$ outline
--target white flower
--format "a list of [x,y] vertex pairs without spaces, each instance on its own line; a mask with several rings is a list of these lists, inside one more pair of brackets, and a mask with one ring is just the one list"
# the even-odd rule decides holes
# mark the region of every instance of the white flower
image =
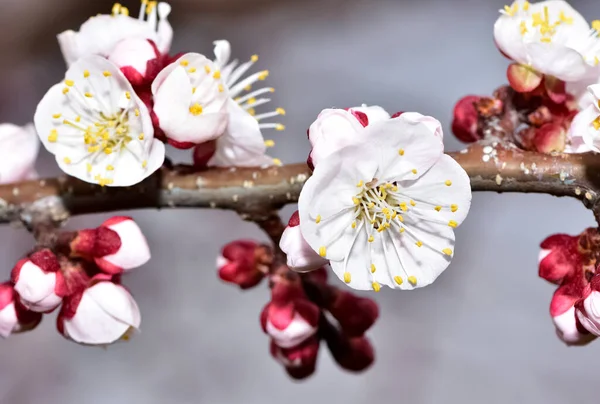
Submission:
[[401,117],[366,126],[365,141],[345,147],[331,154],[316,166],[312,177],[306,183],[299,198],[300,225],[302,234],[310,246],[329,262],[337,276],[355,289],[380,289],[381,285],[402,289],[412,289],[425,286],[433,282],[449,264],[453,253],[455,228],[464,220],[470,207],[471,193],[469,178],[463,169],[451,158],[443,154],[443,144],[432,128],[425,123]]
[[65,80],[49,89],[37,108],[34,119],[37,132],[46,149],[54,155],[61,169],[68,174],[84,181],[112,186],[129,186],[140,182],[160,168],[164,160],[165,151],[164,144],[153,137],[153,128],[150,115],[145,105],[134,92],[131,85],[116,66],[100,56],[89,56],[79,60],[67,71]]
[[[262,95],[274,92],[274,88],[266,87],[251,91],[254,84],[267,78],[269,74],[268,70],[261,71],[242,78],[258,60],[258,55],[253,55],[250,60],[239,65],[237,60],[230,62],[231,48],[229,42],[224,40],[215,41],[215,63],[220,69],[223,81],[231,100],[228,104],[229,120],[227,130],[216,142],[216,152],[208,162],[208,166],[264,166],[279,162],[266,155],[266,149],[275,143],[271,140],[265,141],[261,131],[266,129],[285,130],[284,124],[276,123],[264,123],[263,120],[286,114],[284,108],[278,108],[274,111],[261,114],[256,114],[255,108],[270,102],[270,98],[263,98]],[[241,96],[244,91],[248,92]]]
[[32,254],[27,258],[19,261],[11,273],[11,279],[14,284],[15,291],[21,296],[21,303],[30,310],[37,312],[48,312],[53,310],[61,304],[65,289],[65,282],[61,272],[59,263],[55,255],[48,250],[42,250]]
[[600,84],[589,86],[588,89],[592,102],[583,110],[578,113],[573,120],[570,127],[568,136],[571,140],[571,143],[575,144],[574,152],[580,153],[590,151],[600,152]]
[[187,53],[161,71],[157,76],[152,85],[152,92],[154,96],[154,111],[158,119],[160,127],[164,132],[171,144],[179,148],[189,148],[197,144],[212,140],[222,135],[227,127],[228,119],[227,111],[229,98],[222,74],[215,64],[204,56],[196,53]]
[[68,30],[57,36],[61,50],[68,66],[82,57],[95,54],[108,57],[119,42],[125,39],[144,39],[153,40],[160,52],[164,54],[169,52],[173,34],[173,30],[167,20],[172,8],[169,4],[161,2],[143,0],[138,19],[129,17],[129,10],[117,3],[113,6],[112,15],[99,15],[91,18],[81,26],[79,32]]
[[82,295],[73,298],[73,302],[63,305],[63,309],[59,315],[58,321],[59,329],[63,335],[78,343],[93,345],[104,345],[113,343],[121,339],[127,339],[130,334],[140,326],[141,318],[138,306],[133,298],[126,289],[111,282],[104,281],[95,284],[84,291]]
[[0,184],[5,184],[30,179],[37,177],[34,166],[39,150],[39,141],[34,128],[31,124],[21,127],[11,124],[0,124]]
[[561,0],[552,0],[531,4],[527,1],[517,0],[510,7],[506,5],[494,27],[494,35],[496,43],[500,50],[510,58],[523,65],[529,66],[538,72],[556,77],[561,80],[569,82],[581,80],[592,75],[598,75],[598,68],[600,52],[600,42],[597,29],[600,29],[600,22],[594,22],[591,27],[581,15],[566,2]]
[[304,272],[314,270],[322,267],[327,264],[327,261],[314,251],[301,234],[299,214],[297,210],[291,217],[287,226],[282,235],[280,242],[280,247],[286,255],[288,267],[299,272]]

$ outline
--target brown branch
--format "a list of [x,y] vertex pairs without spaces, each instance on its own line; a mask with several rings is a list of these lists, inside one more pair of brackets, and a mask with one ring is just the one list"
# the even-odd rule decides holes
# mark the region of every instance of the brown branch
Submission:
[[[34,218],[42,214],[56,222],[60,222],[73,215],[121,210],[152,208],[216,208],[236,211],[245,219],[264,223],[266,231],[274,241],[280,237],[281,225],[274,226],[274,212],[287,204],[296,202],[303,184],[311,173],[304,163],[261,169],[212,169],[197,173],[186,173],[182,169],[162,170],[141,183],[129,188],[111,188],[85,183],[69,176],[0,186],[0,223],[21,221],[29,225]],[[600,155],[590,154],[568,155],[548,155],[520,150],[508,143],[486,141],[473,145],[464,151],[448,153],[458,161],[470,176],[473,191],[516,192],[532,192],[575,197],[583,201],[590,208],[596,208],[600,191]]]

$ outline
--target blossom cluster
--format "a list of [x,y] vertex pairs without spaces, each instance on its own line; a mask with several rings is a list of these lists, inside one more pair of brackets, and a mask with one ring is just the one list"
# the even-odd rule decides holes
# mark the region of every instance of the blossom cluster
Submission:
[[68,67],[64,79],[50,88],[37,106],[33,125],[22,128],[6,124],[0,126],[0,143],[12,152],[0,164],[0,182],[7,183],[36,177],[33,167],[39,146],[35,132],[48,152],[54,155],[58,165],[62,171],[81,180],[103,186],[130,186],[142,181],[160,168],[165,161],[166,143],[181,149],[192,149],[195,167],[218,166],[258,167],[279,164],[279,160],[268,157],[266,150],[274,145],[274,140],[264,140],[262,132],[266,130],[284,131],[285,126],[272,119],[287,114],[283,107],[259,114],[257,108],[270,102],[270,95],[275,91],[272,87],[261,85],[269,76],[269,70],[252,71],[259,58],[253,54],[248,61],[241,63],[231,57],[231,46],[227,40],[214,41],[214,57],[192,52],[170,55],[173,30],[167,19],[172,10],[168,3],[143,0],[137,18],[130,15],[130,10],[117,2],[109,15],[97,15],[82,24],[78,31],[69,30],[58,35],[60,47]]
[[327,284],[327,270],[321,268],[302,276],[290,271],[288,267],[275,263],[272,249],[248,240],[237,240],[226,245],[217,260],[220,279],[244,289],[256,286],[266,277],[269,281],[271,299],[261,312],[260,319],[261,327],[270,339],[270,352],[273,358],[282,365],[290,376],[297,379],[306,378],[315,372],[317,358],[323,341],[335,360],[342,368],[352,371],[361,371],[369,367],[374,361],[374,350],[365,334],[377,320],[379,311],[375,302],[367,298],[360,297]]
[[17,262],[11,273],[11,281],[0,284],[0,336],[7,337],[14,333],[31,330],[41,322],[43,314],[50,313],[61,307],[57,319],[57,330],[67,339],[86,345],[105,345],[127,339],[139,328],[141,320],[139,308],[132,296],[122,284],[121,275],[146,263],[150,258],[150,253],[146,240],[138,226],[130,217],[112,217],[96,229],[86,229],[75,232],[57,232],[55,246],[39,247]]

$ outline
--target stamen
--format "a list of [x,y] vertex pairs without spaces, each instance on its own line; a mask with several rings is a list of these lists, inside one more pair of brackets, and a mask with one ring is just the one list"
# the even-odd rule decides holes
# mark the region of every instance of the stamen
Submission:
[[441,251],[446,255],[451,256],[452,256],[453,251],[449,248],[446,248]]
[[404,282],[403,281],[402,277],[398,276],[394,276],[394,281],[399,285],[400,285]]
[[325,246],[321,246],[319,249],[319,254],[321,257],[325,257],[326,256],[326,252],[327,250]]
[[343,276],[344,280],[344,282],[348,284],[349,283],[351,282],[351,274],[348,272],[344,272]]
[[398,154],[401,156],[403,156],[405,153],[404,149],[399,149]]
[[377,282],[373,282],[372,285],[373,289],[375,292],[379,292],[381,289],[381,287],[379,283]]
[[83,74],[84,78],[88,78],[90,76],[90,72],[88,70],[84,70]]
[[450,205],[451,209],[451,212],[456,212],[458,209],[458,205],[454,204],[452,204]]
[[417,241],[415,244],[419,247],[422,247],[423,246],[423,242],[421,241]]
[[273,147],[275,146],[275,142],[274,141],[269,139],[270,140],[265,140],[265,142],[264,143],[266,147]]
[[446,180],[445,183],[446,186],[450,186],[452,185],[452,181],[450,180]]
[[316,219],[315,220],[316,224],[319,224],[320,223],[322,218],[321,215],[318,215]]
[[411,283],[414,287],[417,283],[417,278],[414,276],[409,276],[408,279],[409,283]]
[[278,158],[273,158],[273,164],[277,166],[281,166],[282,165],[282,161]]
[[371,273],[375,273],[376,271],[376,266],[373,264],[371,264],[370,271],[371,269]]
[[456,221],[452,220],[451,220],[448,222],[448,226],[453,227],[451,228],[455,228],[459,225],[458,224]]
[[202,114],[203,110],[202,106],[200,104],[196,103],[190,107],[189,110],[190,113],[195,116]]

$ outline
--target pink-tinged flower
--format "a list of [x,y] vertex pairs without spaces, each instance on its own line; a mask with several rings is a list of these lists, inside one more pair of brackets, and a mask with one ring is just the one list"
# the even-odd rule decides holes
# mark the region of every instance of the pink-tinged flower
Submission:
[[569,138],[578,145],[577,152],[584,152],[589,151],[600,152],[600,84],[595,84],[587,88],[594,101],[589,106],[577,114],[573,120],[569,129]]
[[139,38],[126,39],[118,43],[110,54],[108,58],[111,62],[118,66],[125,76],[133,86],[139,86],[150,85],[162,69],[168,64],[170,60],[168,55],[163,55],[152,41]]
[[349,108],[349,111],[359,112],[364,114],[367,116],[368,120],[367,124],[372,123],[370,124],[380,121],[384,121],[390,119],[390,114],[383,108],[379,106],[370,106],[363,104],[362,106]]
[[496,43],[501,52],[524,67],[509,67],[509,78],[519,76],[521,83],[530,83],[517,91],[529,91],[542,81],[539,74],[552,76],[567,82],[577,81],[598,74],[598,64],[600,52],[600,43],[597,33],[598,24],[594,21],[592,29],[581,15],[566,2],[561,0],[552,0],[531,4],[527,1],[517,0],[510,6],[505,6],[494,26],[494,35]]
[[335,317],[344,333],[349,336],[354,337],[362,336],[365,332],[373,326],[379,315],[379,310],[377,304],[371,299],[356,296],[351,293],[343,291],[335,290],[334,296],[325,308]]
[[470,207],[471,191],[468,175],[457,162],[443,153],[443,143],[428,124],[404,118],[403,114],[396,118],[367,126],[364,138],[369,141],[345,147],[331,154],[316,166],[312,177],[306,182],[299,199],[300,229],[305,240],[322,257],[328,259],[335,274],[352,288],[380,290],[382,284],[396,289],[412,289],[429,285],[447,268],[454,253],[454,229],[464,220]]
[[158,74],[152,85],[152,93],[154,97],[154,111],[160,127],[171,145],[180,148],[190,148],[197,144],[215,139],[222,135],[228,125],[228,90],[221,72],[215,64],[204,56],[196,53],[187,53],[165,68]]
[[81,256],[93,258],[97,266],[107,274],[119,274],[141,266],[148,262],[151,256],[147,241],[139,227],[132,218],[128,217],[117,216],[109,219],[96,229],[83,230],[79,231],[77,236],[71,243],[72,252]]
[[270,303],[266,305],[261,314],[260,318],[263,329],[275,342],[279,347],[286,348],[290,348],[298,345],[305,341],[316,333],[319,319],[320,311],[318,307],[303,296],[303,292],[295,290],[295,286],[291,286],[283,283],[275,282],[272,291],[272,299]]
[[37,174],[34,167],[39,149],[39,141],[34,128],[32,124],[21,127],[11,124],[0,124],[0,184],[6,184],[19,181],[37,178]]
[[37,312],[50,312],[59,306],[63,298],[66,294],[66,284],[60,269],[60,265],[56,256],[49,249],[44,249],[31,254],[26,258],[20,260],[13,269],[11,273],[11,279],[14,284],[15,291],[20,295],[21,303],[30,310]]
[[311,337],[303,343],[297,346],[288,348],[279,347],[273,339],[270,344],[270,351],[273,358],[283,365],[290,376],[296,379],[303,379],[313,374],[315,370],[318,353],[320,345],[317,337]]
[[12,333],[16,333],[28,331],[36,327],[42,321],[42,314],[28,310],[19,302],[18,295],[10,282],[0,283],[0,336],[7,339]]
[[565,277],[575,274],[578,269],[577,263],[580,259],[578,250],[579,236],[571,236],[564,234],[555,234],[545,239],[541,244],[541,249],[539,255],[539,276],[548,281],[559,285]]
[[253,241],[245,240],[238,240],[225,245],[216,261],[219,276],[223,281],[235,284],[244,290],[255,286],[261,282],[268,270],[268,261],[272,260],[272,253],[268,247],[259,245]]
[[452,132],[461,142],[469,143],[477,141],[483,138],[483,134],[479,131],[478,124],[478,113],[476,107],[476,103],[483,97],[472,95],[468,95],[459,100],[455,106],[453,111]]
[[87,182],[110,186],[130,186],[140,182],[160,168],[164,160],[165,152],[164,144],[155,138],[151,118],[147,108],[135,93],[130,83],[115,65],[100,56],[89,56],[76,61],[66,73],[66,79],[49,90],[38,105],[34,119],[37,132],[46,149],[54,155],[59,166],[65,173]]
[[132,332],[139,328],[141,321],[139,309],[134,299],[126,289],[109,281],[102,281],[95,284],[78,294],[66,298],[57,320],[57,326],[60,333],[77,343],[89,345],[102,345],[111,344],[121,339],[128,339]]
[[107,57],[111,54],[119,42],[128,39],[143,39],[153,41],[162,54],[168,54],[171,44],[173,31],[167,19],[171,11],[170,4],[161,2],[142,0],[142,5],[137,19],[130,17],[128,9],[117,3],[113,6],[112,15],[100,15],[92,17],[81,26],[79,32],[68,30],[58,35],[58,39],[61,50],[68,66],[85,56],[96,55]]
[[268,87],[252,89],[255,84],[266,79],[269,75],[269,71],[265,70],[245,76],[258,60],[258,55],[253,55],[248,62],[238,64],[237,60],[230,61],[231,55],[231,47],[229,42],[224,40],[214,41],[215,63],[221,71],[221,76],[230,98],[228,104],[229,120],[227,129],[223,135],[216,140],[216,150],[208,165],[222,167],[232,166],[245,167],[267,166],[278,163],[278,159],[273,159],[266,154],[267,148],[275,145],[273,140],[265,140],[262,133],[263,130],[273,129],[282,132],[286,127],[280,123],[263,122],[268,119],[287,114],[283,108],[277,108],[273,111],[258,114],[255,108],[269,103],[272,99],[261,96],[274,92],[274,88]]
[[557,335],[566,345],[584,345],[590,342],[596,338],[580,321],[582,317],[576,314],[575,305],[582,297],[583,290],[571,283],[558,288],[553,297],[550,307],[550,312],[556,329]]
[[291,217],[287,226],[282,235],[279,246],[286,255],[288,267],[296,271],[303,272],[315,270],[327,264],[327,260],[322,257],[310,247],[303,237],[300,228],[300,220],[299,213],[297,210]]

